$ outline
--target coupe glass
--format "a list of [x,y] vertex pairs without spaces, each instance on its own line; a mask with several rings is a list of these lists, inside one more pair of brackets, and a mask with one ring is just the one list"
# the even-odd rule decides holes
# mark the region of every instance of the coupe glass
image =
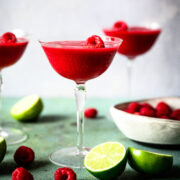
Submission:
[[[0,41],[0,90],[1,92],[2,82],[2,71],[3,69],[12,65],[18,61],[22,56],[28,44],[28,40],[27,39],[22,37],[17,37],[18,41],[15,43],[1,43]],[[14,128],[11,124],[11,123],[8,124],[4,122],[3,123],[1,119],[0,132],[0,136],[3,136],[6,140],[6,142],[8,145],[15,144],[25,141],[27,138],[27,134],[23,131],[19,129]]]
[[127,80],[128,86],[128,96],[131,97],[132,95],[132,69],[134,61],[136,57],[145,53],[150,50],[156,41],[158,37],[161,32],[161,28],[159,28],[159,25],[153,26],[151,26],[156,24],[154,22],[153,24],[149,26],[145,25],[139,26],[130,26],[127,31],[119,31],[115,30],[112,28],[104,28],[103,31],[106,35],[120,38],[124,41],[123,42],[118,51],[118,53],[127,57],[128,58],[127,67],[127,76],[128,82]]
[[83,168],[84,157],[87,153],[89,149],[83,146],[84,121],[84,108],[86,97],[86,90],[85,83],[89,80],[97,77],[104,73],[110,65],[116,52],[121,44],[122,40],[118,38],[114,38],[102,36],[101,37],[105,44],[105,48],[98,48],[88,47],[85,40],[75,41],[56,41],[59,39],[51,40],[40,40],[41,45],[51,65],[57,73],[66,78],[72,80],[76,83],[75,90],[75,95],[77,110],[77,147],[68,147],[62,148],[52,153],[49,158],[51,162],[57,165],[70,167],[75,168]]

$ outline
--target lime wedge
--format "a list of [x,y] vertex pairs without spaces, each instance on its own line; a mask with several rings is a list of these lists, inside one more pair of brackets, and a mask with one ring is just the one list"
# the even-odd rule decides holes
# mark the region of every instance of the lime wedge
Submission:
[[13,118],[19,121],[29,121],[37,118],[40,114],[43,108],[43,104],[41,98],[36,94],[32,94],[34,95],[27,96],[23,98],[14,105],[11,110],[11,114]]
[[155,175],[163,173],[171,169],[173,164],[173,157],[172,155],[160,154],[147,151],[137,149],[130,147],[128,149],[128,161],[131,167],[137,171],[141,173],[147,174],[150,175]]
[[126,150],[124,146],[118,142],[107,142],[96,146],[89,152],[85,158],[84,163],[85,167],[91,174],[100,179],[107,180],[113,179],[121,175],[125,169],[127,157],[126,154]]
[[2,161],[6,153],[6,142],[4,138],[5,137],[0,136],[0,163]]

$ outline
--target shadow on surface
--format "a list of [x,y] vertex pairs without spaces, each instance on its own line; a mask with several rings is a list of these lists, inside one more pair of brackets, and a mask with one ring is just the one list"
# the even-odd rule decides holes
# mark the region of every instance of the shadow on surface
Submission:
[[106,116],[98,116],[95,118],[85,118],[86,120],[90,120],[94,121],[99,120],[106,119]]
[[153,144],[147,143],[143,143],[136,141],[132,140],[138,144],[150,147],[154,148],[163,149],[172,149],[176,150],[180,149],[180,145],[163,145]]
[[168,179],[172,179],[176,178],[180,179],[180,166],[174,165],[171,171],[164,175],[159,178]]
[[[18,167],[20,166],[16,165],[16,163],[11,161],[8,162],[4,161],[6,162],[2,162],[0,165],[0,173],[1,175],[5,175],[9,174],[8,175],[12,174],[13,171]],[[44,167],[48,165],[49,164],[51,163],[47,160],[46,161],[44,160],[37,160],[34,162],[29,166],[25,167],[26,169],[31,171],[32,170]]]
[[17,164],[16,166],[15,162],[7,162],[5,161],[1,163],[0,166],[0,174],[3,175],[8,174],[12,174],[12,172],[17,168]]
[[[36,160],[36,161],[26,169],[31,170],[32,170],[44,167],[46,167],[46,166],[51,164],[50,161],[46,160]],[[48,169],[47,168],[47,170],[48,170]]]
[[[106,118],[106,116],[98,116],[95,118],[84,118],[89,121],[94,121],[101,120]],[[73,126],[77,126],[77,122],[71,122],[70,125]]]
[[98,116],[97,115],[96,120],[99,120],[106,119],[106,116]]
[[73,126],[77,126],[77,122],[71,122],[70,125]]
[[119,180],[143,180],[148,178],[146,177],[145,177],[138,173],[132,170],[126,169],[122,175],[118,178],[116,179]]
[[36,121],[36,123],[54,123],[59,121],[64,120],[68,118],[68,116],[62,115],[42,115],[44,116],[40,116]]
[[140,174],[133,170],[127,169],[125,171],[117,180],[143,180],[158,179],[156,180],[161,179],[180,179],[180,166],[173,166],[173,168],[168,172],[161,175],[155,176],[149,176]]

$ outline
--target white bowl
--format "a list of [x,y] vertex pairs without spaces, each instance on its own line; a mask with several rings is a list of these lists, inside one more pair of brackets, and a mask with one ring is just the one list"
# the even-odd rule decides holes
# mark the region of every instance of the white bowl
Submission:
[[[130,102],[126,103],[124,103],[115,105],[111,107],[110,111],[113,119],[115,123],[122,133],[130,139],[140,142],[154,144],[172,145],[176,145],[180,144],[180,121],[156,118],[130,114],[122,110],[127,109],[127,108]],[[155,107],[158,102],[163,101],[168,103],[172,108],[172,109],[176,109],[180,108],[180,98],[178,97],[168,97],[164,98],[157,98],[145,100],[137,101],[136,102],[142,103],[147,102],[153,106]]]

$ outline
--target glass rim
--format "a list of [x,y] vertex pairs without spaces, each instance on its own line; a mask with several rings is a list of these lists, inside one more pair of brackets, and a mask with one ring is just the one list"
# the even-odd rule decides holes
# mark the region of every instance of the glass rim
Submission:
[[[58,40],[58,38],[54,37],[49,37],[45,38],[39,38],[37,39],[38,41],[41,45],[45,43],[54,42],[73,42],[82,41],[86,41],[88,37],[86,39],[84,38],[85,39],[76,40],[72,39],[74,40]],[[110,42],[114,45],[118,45],[122,43],[123,41],[123,39],[117,37],[102,35],[97,35],[105,42]],[[89,37],[91,37],[90,35]]]
[[[159,24],[161,23],[155,22],[148,23],[150,22],[146,23],[141,23],[137,25],[135,25],[133,24],[128,26],[128,27],[133,28],[146,28],[153,31],[158,31],[162,32],[162,26]],[[102,26],[102,31],[112,30],[113,28],[113,26],[104,26],[103,28]],[[131,31],[121,31],[125,33],[127,33],[125,32],[131,33]]]

